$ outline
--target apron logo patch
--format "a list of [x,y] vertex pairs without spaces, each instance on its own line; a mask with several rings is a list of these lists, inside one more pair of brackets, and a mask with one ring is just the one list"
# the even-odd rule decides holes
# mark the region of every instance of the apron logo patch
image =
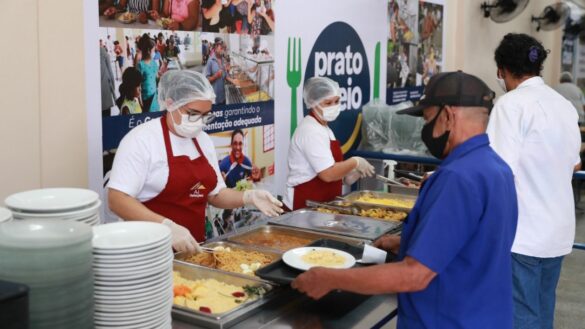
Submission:
[[204,193],[205,189],[206,191],[206,187],[200,182],[199,182],[192,187],[191,186],[190,193],[190,197],[195,198],[202,198],[205,196]]

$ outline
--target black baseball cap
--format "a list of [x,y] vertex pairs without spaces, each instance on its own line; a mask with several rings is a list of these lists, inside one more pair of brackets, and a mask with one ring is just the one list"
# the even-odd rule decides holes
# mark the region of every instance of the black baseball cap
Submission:
[[422,116],[425,108],[432,106],[441,106],[445,105],[469,107],[484,107],[491,111],[495,94],[482,80],[473,75],[467,74],[461,71],[456,71],[452,72],[445,72],[437,74],[431,77],[417,106],[398,111],[397,114],[406,114],[414,116]]

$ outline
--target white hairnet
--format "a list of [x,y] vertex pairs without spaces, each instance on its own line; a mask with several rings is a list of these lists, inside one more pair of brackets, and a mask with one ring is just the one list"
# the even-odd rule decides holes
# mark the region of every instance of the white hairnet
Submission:
[[313,108],[325,99],[336,96],[340,96],[339,84],[331,79],[324,77],[314,77],[307,80],[304,84],[303,97],[305,104],[308,108]]
[[177,71],[169,71],[162,76],[159,83],[158,94],[159,102],[161,111],[165,109],[170,112],[174,111],[183,106],[191,102],[201,100],[207,100],[214,103],[216,97],[213,88],[207,78],[202,74],[196,71],[181,70]]

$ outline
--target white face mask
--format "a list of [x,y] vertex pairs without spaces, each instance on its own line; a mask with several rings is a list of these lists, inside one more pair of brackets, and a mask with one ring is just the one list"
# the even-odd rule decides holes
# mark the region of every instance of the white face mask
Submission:
[[340,112],[340,104],[335,104],[337,105],[333,105],[326,107],[320,107],[323,113],[323,120],[329,122],[333,121],[339,116]]
[[501,78],[497,77],[496,76],[496,80],[501,89],[505,92],[507,92],[506,83],[505,85],[505,80]]
[[180,113],[181,117],[181,124],[176,124],[173,117],[173,122],[176,132],[180,135],[187,138],[196,138],[201,132],[205,126],[204,119],[200,118],[193,122],[189,121],[189,115]]

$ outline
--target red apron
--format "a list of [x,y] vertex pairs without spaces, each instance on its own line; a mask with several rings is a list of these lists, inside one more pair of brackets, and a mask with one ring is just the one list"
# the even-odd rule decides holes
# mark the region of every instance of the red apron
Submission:
[[[293,210],[304,208],[306,208],[306,200],[309,200],[321,202],[326,202],[331,201],[342,194],[342,180],[327,183],[319,178],[318,174],[312,180],[298,185],[294,187],[293,202]],[[330,140],[330,149],[335,162],[340,162],[344,160],[339,141],[335,140]],[[311,111],[310,115],[315,117]]]
[[198,242],[205,241],[205,214],[208,194],[217,186],[216,172],[207,160],[196,139],[192,139],[200,155],[198,158],[191,160],[187,155],[173,156],[169,130],[166,123],[166,116],[162,116],[161,121],[169,169],[169,175],[165,188],[155,198],[143,203],[149,209],[172,220],[178,224],[187,228]]

